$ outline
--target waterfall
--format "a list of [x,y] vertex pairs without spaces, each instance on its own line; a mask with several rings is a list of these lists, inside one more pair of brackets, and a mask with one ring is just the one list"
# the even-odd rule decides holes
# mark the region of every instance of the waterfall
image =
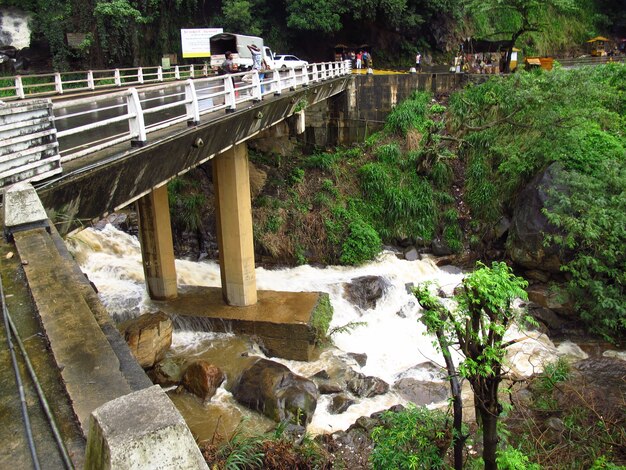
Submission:
[[0,8],[0,46],[12,46],[19,50],[30,46],[30,36],[31,32],[28,23],[30,19],[30,15],[18,9],[9,7]]
[[[324,268],[305,265],[293,268],[275,269],[256,268],[257,289],[281,291],[319,291],[328,293],[334,310],[331,329],[359,321],[363,325],[332,335],[334,347],[323,352],[319,360],[307,363],[273,358],[306,378],[328,367],[338,357],[354,363],[354,369],[366,375],[376,376],[393,385],[400,374],[410,373],[413,378],[428,381],[433,380],[426,369],[421,378],[412,366],[428,361],[443,365],[441,358],[434,345],[434,337],[426,335],[425,327],[419,322],[420,308],[414,296],[407,291],[406,283],[436,282],[448,294],[462,281],[463,274],[460,269],[450,266],[439,268],[432,259],[409,261],[397,257],[394,252],[386,250],[374,261],[358,267],[329,266]],[[100,297],[115,321],[157,310],[146,294],[139,242],[136,238],[107,225],[103,230],[85,229],[67,240],[68,247],[83,270],[98,288]],[[386,394],[372,398],[360,399],[344,413],[333,415],[327,411],[329,396],[321,396],[313,420],[308,429],[311,433],[330,432],[345,429],[358,418],[405,401],[392,390]],[[175,315],[174,321],[177,327],[172,348],[175,354],[201,355],[206,349],[215,347],[216,333],[198,333],[196,331],[211,328],[210,324],[191,324]],[[351,303],[344,295],[344,286],[353,279],[362,276],[381,276],[389,286],[375,308],[363,310]],[[201,285],[218,288],[220,284],[219,265],[213,261],[194,262],[185,260],[176,260],[177,281],[179,285]],[[542,342],[536,341],[529,346],[533,351],[535,362],[544,357],[548,348]],[[347,358],[347,353],[366,353],[367,364],[361,368],[351,359]],[[262,355],[258,350],[247,351],[248,346],[223,346],[237,356],[249,352]],[[232,407],[236,406],[226,390],[222,390],[220,396]],[[218,331],[230,331],[225,324],[219,326]]]

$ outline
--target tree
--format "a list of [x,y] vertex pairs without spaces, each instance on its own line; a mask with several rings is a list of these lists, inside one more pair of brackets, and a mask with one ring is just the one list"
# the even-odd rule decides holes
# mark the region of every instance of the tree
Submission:
[[491,24],[495,29],[492,36],[506,37],[510,38],[504,61],[504,72],[509,72],[512,51],[519,37],[529,32],[538,32],[543,30],[547,22],[547,18],[552,11],[573,11],[577,8],[574,0],[464,0],[466,7],[471,14],[478,18],[478,22],[485,22]]
[[454,297],[456,308],[447,308],[431,296],[427,289],[422,286],[414,290],[420,304],[425,308],[426,323],[437,332],[438,341],[444,355],[450,378],[455,375],[454,369],[450,372],[449,345],[457,345],[465,358],[459,365],[459,373],[469,381],[474,393],[474,404],[476,415],[483,432],[483,460],[487,470],[497,469],[496,454],[498,445],[497,422],[502,410],[498,395],[498,389],[503,377],[503,362],[506,348],[516,341],[502,341],[509,326],[521,313],[512,307],[513,300],[517,298],[526,299],[527,282],[522,278],[515,276],[510,268],[503,262],[494,262],[490,268],[479,262],[478,269],[463,280],[461,292]]

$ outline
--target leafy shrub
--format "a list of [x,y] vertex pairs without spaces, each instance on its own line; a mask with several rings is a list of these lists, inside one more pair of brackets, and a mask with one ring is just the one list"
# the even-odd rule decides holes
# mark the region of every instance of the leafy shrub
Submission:
[[316,168],[325,171],[332,171],[337,164],[338,154],[328,153],[321,153],[319,154],[315,154],[311,156],[306,159],[305,164],[307,168]]
[[289,181],[290,185],[294,186],[300,183],[304,180],[305,172],[302,168],[294,168],[290,174],[289,177]]
[[399,146],[395,143],[391,143],[380,146],[376,149],[375,153],[377,157],[380,162],[389,165],[394,165],[398,164],[401,156],[401,152]]
[[498,451],[496,460],[498,465],[498,470],[541,470],[541,467],[537,464],[530,462],[528,456],[519,450],[511,447],[506,448]]
[[392,109],[386,120],[385,129],[388,133],[395,134],[405,137],[409,129],[418,129],[422,131],[426,130],[426,117],[427,106],[431,98],[430,94],[423,92],[414,92],[409,99],[404,101]]
[[374,429],[372,433],[374,447],[370,456],[370,461],[374,469],[429,469],[446,468],[443,457],[450,443],[451,435],[450,423],[447,417],[443,412],[436,410],[431,411],[424,407],[417,407],[411,404],[404,410],[399,412],[383,412],[384,425]]
[[375,229],[370,225],[362,220],[358,219],[349,224],[348,235],[342,246],[340,261],[343,264],[358,265],[374,258],[380,252],[381,246],[381,240]]

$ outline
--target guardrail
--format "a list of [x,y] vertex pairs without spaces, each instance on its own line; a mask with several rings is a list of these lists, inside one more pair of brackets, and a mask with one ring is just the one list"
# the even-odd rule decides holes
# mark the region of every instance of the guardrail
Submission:
[[626,62],[626,56],[605,56],[599,57],[587,56],[589,57],[569,58],[555,58],[555,61],[559,62],[563,67],[575,67],[589,65],[596,65],[609,63],[614,62]]
[[130,142],[132,146],[142,146],[147,142],[149,134],[178,123],[186,122],[190,125],[197,125],[203,117],[221,110],[232,113],[242,103],[259,101],[268,95],[280,95],[284,90],[293,89],[332,78],[351,74],[351,65],[347,62],[327,62],[283,70],[273,70],[264,74],[254,71],[192,80],[188,79],[183,83],[173,83],[139,89],[133,88],[122,91],[53,103],[53,110],[60,149],[61,163],[73,160],[125,142]]
[[162,66],[155,66],[132,68],[121,68],[106,70],[94,70],[71,72],[60,72],[44,74],[7,77],[0,77],[0,99],[7,101],[61,94],[69,91],[74,92],[95,90],[105,88],[138,85],[209,76],[209,67],[205,65],[195,65],[175,66],[165,70]]

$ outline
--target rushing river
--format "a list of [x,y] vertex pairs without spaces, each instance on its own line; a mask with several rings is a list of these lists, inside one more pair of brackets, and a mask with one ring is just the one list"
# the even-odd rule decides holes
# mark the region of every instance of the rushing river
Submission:
[[[309,363],[276,359],[302,375],[308,377],[330,366],[334,358],[344,356],[348,353],[367,353],[367,364],[362,368],[354,367],[364,374],[379,377],[391,384],[403,373],[417,364],[429,361],[441,364],[441,359],[433,345],[433,338],[425,335],[425,327],[418,321],[419,307],[414,297],[407,292],[406,284],[433,281],[449,293],[462,280],[463,272],[451,266],[438,268],[432,259],[410,261],[399,259],[392,251],[385,251],[375,261],[359,267],[335,267],[317,268],[306,265],[293,268],[272,270],[256,268],[257,287],[262,290],[291,291],[320,291],[328,293],[334,310],[331,328],[340,327],[353,322],[364,323],[350,331],[333,335],[334,348],[324,351],[319,360]],[[115,321],[157,310],[146,295],[139,243],[136,238],[107,225],[103,230],[86,229],[68,240],[68,246],[85,273],[98,288],[100,297]],[[221,334],[205,333],[175,332],[171,354],[175,357],[201,357],[219,364],[224,355],[238,356],[247,352],[263,355],[249,340]],[[190,395],[171,396],[190,424],[191,429],[202,438],[211,438],[212,431],[198,431],[204,427],[198,421],[206,420],[207,411],[221,409],[219,420],[237,422],[244,416],[249,417],[260,429],[269,425],[262,417],[237,405],[228,391],[222,387],[210,403],[202,404]],[[385,395],[359,400],[344,413],[333,415],[327,411],[329,396],[321,396],[313,420],[307,429],[313,433],[331,432],[346,428],[358,418],[405,401],[391,390]],[[388,282],[389,287],[374,309],[362,310],[350,303],[344,296],[344,285],[354,278],[366,275],[380,276]],[[220,285],[219,265],[213,261],[195,262],[176,259],[178,285],[199,285],[216,287]],[[529,357],[534,357],[532,368],[537,367],[550,347],[534,338],[529,345],[532,350]],[[204,428],[215,430],[218,424],[212,417],[211,425]],[[414,377],[425,381],[430,377]]]

